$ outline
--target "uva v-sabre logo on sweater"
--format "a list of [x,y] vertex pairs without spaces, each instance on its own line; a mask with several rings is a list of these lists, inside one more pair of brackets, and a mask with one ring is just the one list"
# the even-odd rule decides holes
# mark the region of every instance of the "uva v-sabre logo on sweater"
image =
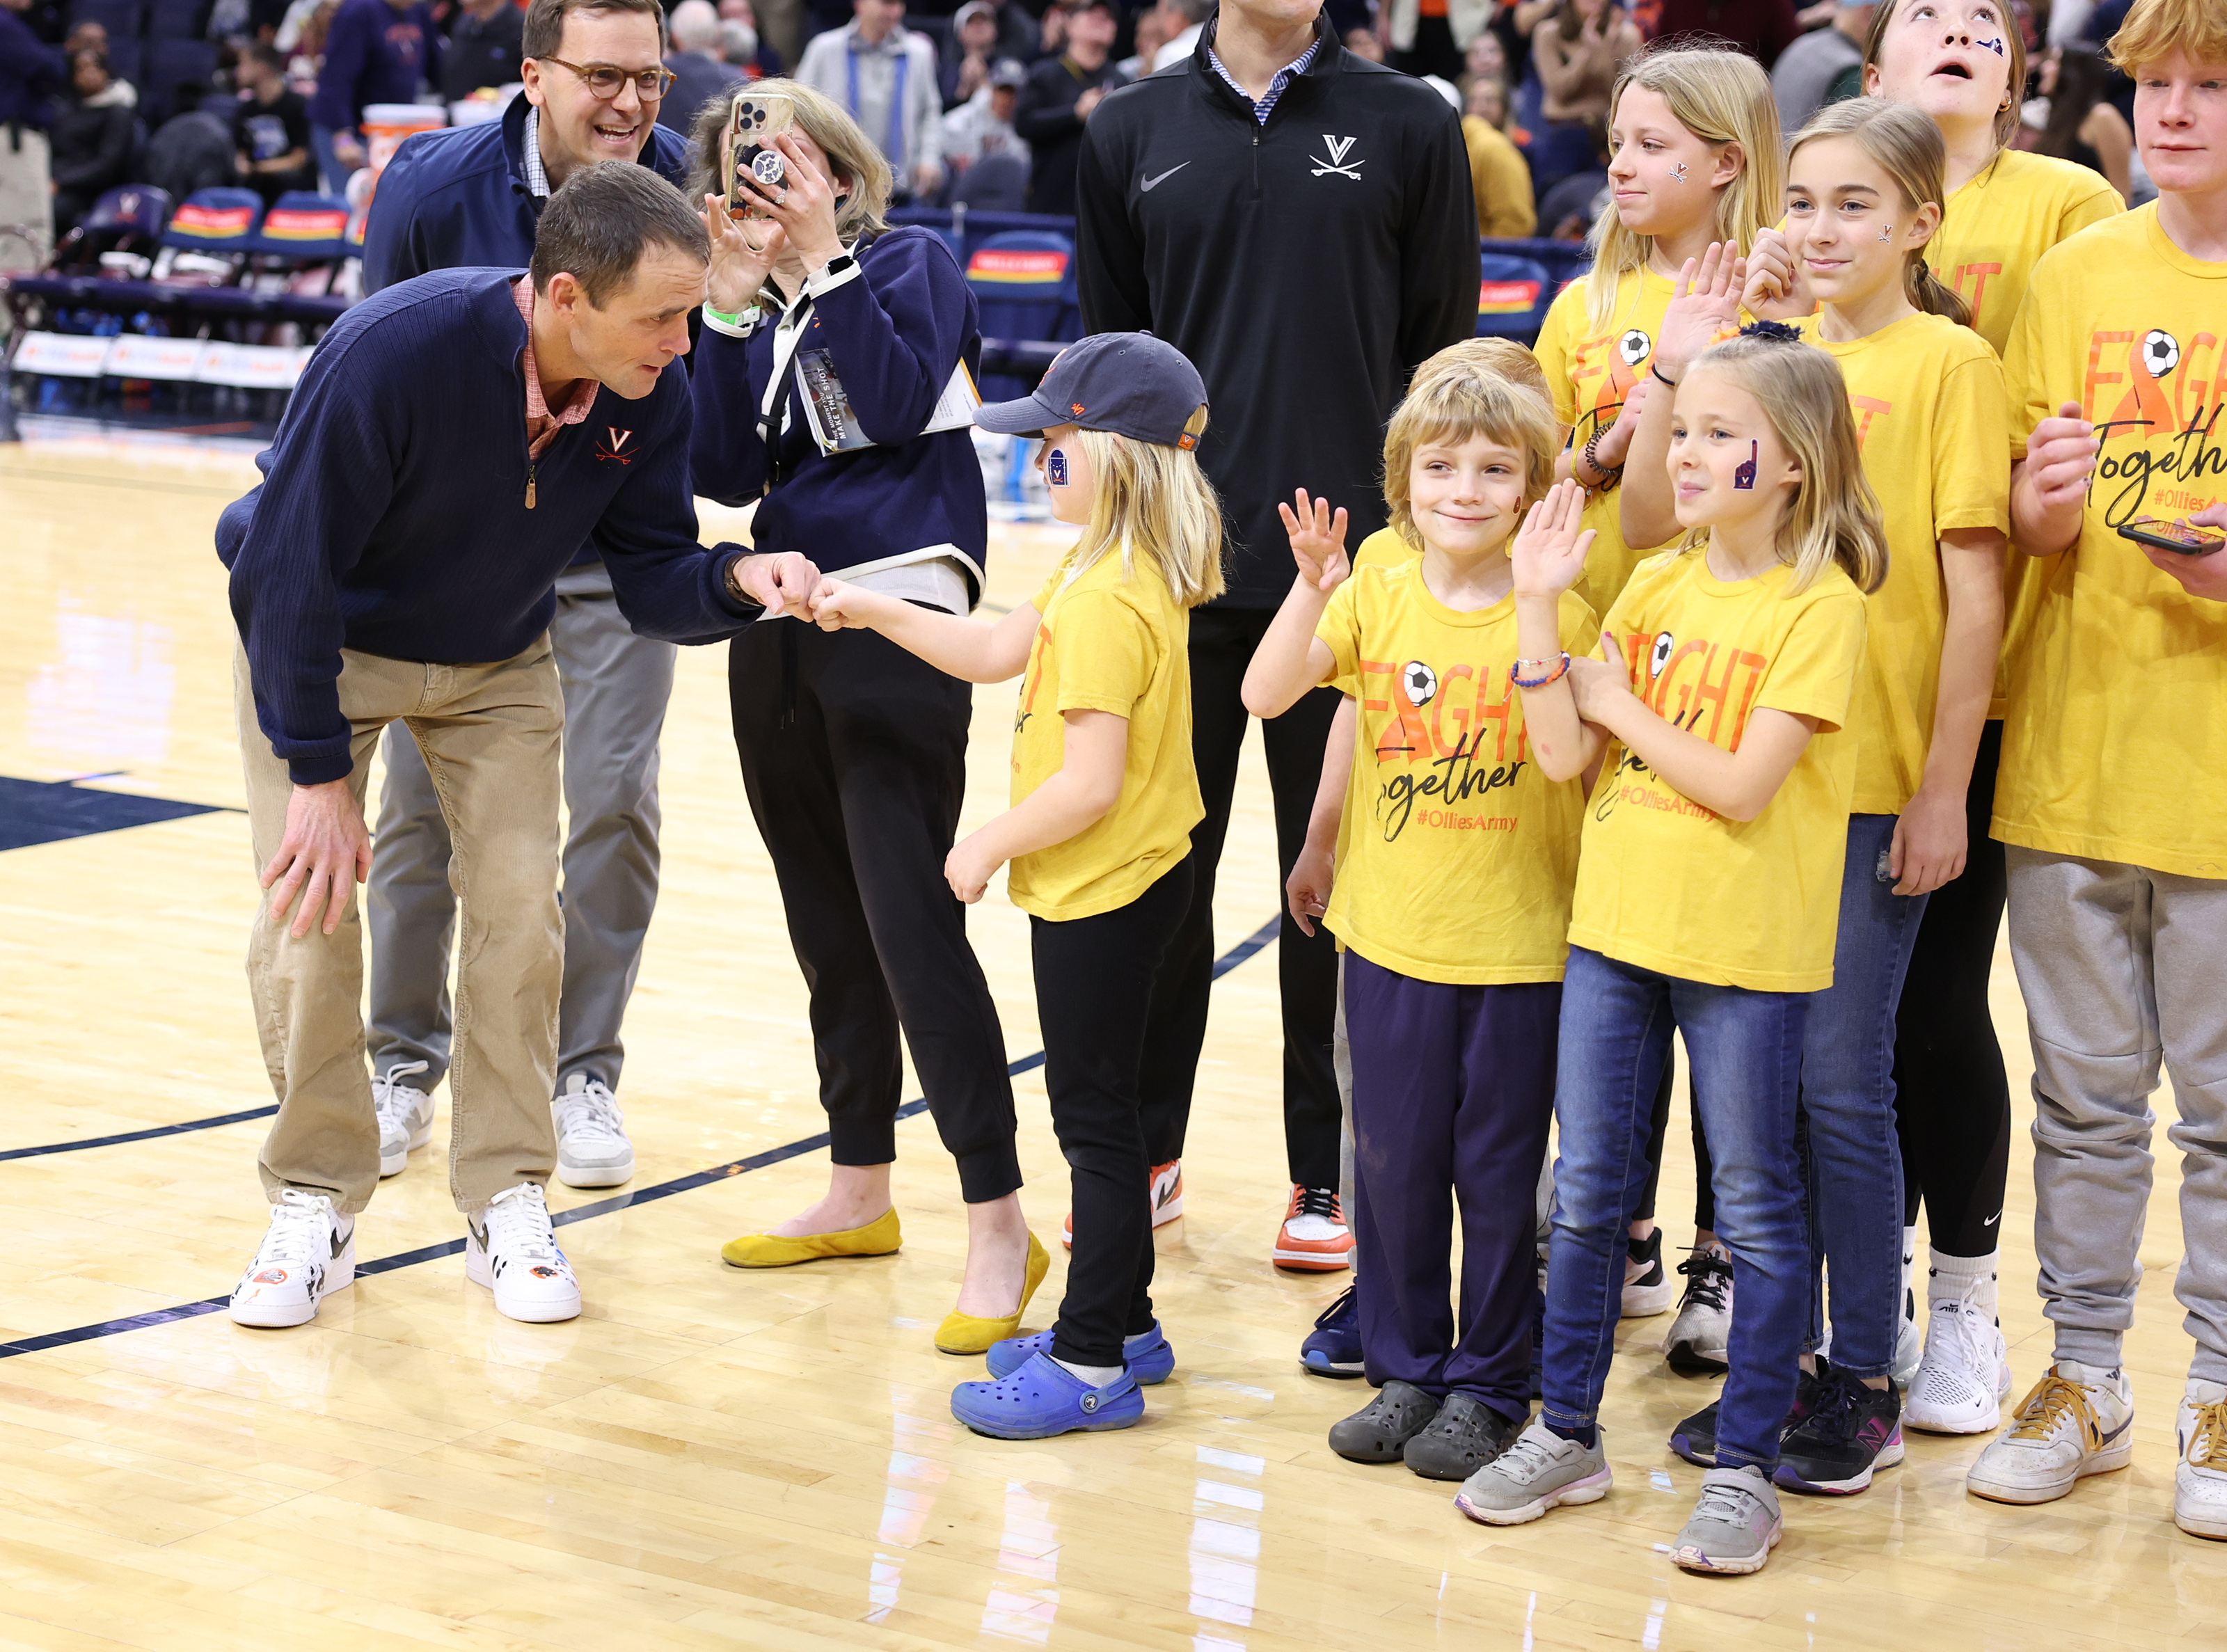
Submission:
[[2227,349],[2212,332],[2198,331],[2186,342],[2166,328],[2091,329],[2081,396],[2082,417],[2094,424],[2102,450],[2090,482],[2089,500],[2101,502],[2107,525],[2115,529],[2139,514],[2185,515],[2217,502],[2227,472],[2227,444],[2223,444],[2221,412],[2227,405]]
[[1395,841],[1412,821],[1433,829],[1460,831],[1515,831],[1516,820],[1470,804],[1515,784],[1528,757],[1521,707],[1507,668],[1455,664],[1440,669],[1418,659],[1402,663],[1362,660],[1361,708],[1381,779],[1373,810],[1386,842]]
[[1358,168],[1366,163],[1363,158],[1347,159],[1356,140],[1353,137],[1323,134],[1322,139],[1326,156],[1312,156],[1309,158],[1318,163],[1311,175],[1316,177],[1335,175],[1357,182],[1362,181]]
[[606,427],[605,439],[597,445],[594,456],[599,461],[616,461],[623,466],[631,464],[635,450],[630,447],[635,434],[631,430],[622,431],[614,427]]

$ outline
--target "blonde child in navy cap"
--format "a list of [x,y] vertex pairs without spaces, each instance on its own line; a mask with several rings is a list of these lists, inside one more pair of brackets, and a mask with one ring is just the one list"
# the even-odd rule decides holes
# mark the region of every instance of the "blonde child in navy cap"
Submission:
[[1013,1439],[1131,1426],[1144,1415],[1139,1385],[1165,1381],[1175,1364],[1148,1294],[1154,1266],[1147,1209],[1136,1192],[1149,1177],[1138,1075],[1154,980],[1190,896],[1190,831],[1204,815],[1191,755],[1189,610],[1222,593],[1220,507],[1192,452],[1208,415],[1203,380],[1180,352],[1145,333],[1090,337],[1062,354],[1031,398],[979,408],[976,421],[991,431],[1043,437],[1039,458],[1055,517],[1084,532],[1036,598],[993,623],[954,617],[830,579],[820,587],[813,612],[822,628],[868,627],[961,679],[994,683],[1026,673],[1015,719],[1011,808],[954,846],[945,874],[961,901],[978,902],[998,868],[1010,863],[1008,894],[1031,918],[1034,969],[1053,1126],[1073,1174],[1074,1241],[1066,1294],[1052,1330],[996,1343],[986,1355],[992,1380],[958,1385],[953,1414],[978,1432]]

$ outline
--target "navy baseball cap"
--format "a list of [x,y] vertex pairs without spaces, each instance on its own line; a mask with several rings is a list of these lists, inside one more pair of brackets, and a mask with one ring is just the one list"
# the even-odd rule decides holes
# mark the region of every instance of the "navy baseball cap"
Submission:
[[1068,424],[1188,450],[1196,447],[1197,437],[1185,428],[1208,400],[1201,375],[1180,350],[1145,332],[1095,334],[1069,347],[1055,360],[1032,397],[979,407],[974,419],[981,428],[997,433],[1037,437],[1048,428]]

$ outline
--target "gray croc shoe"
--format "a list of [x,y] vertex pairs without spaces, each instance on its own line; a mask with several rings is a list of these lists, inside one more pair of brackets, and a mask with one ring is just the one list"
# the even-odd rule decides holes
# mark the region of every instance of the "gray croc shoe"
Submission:
[[1397,1380],[1388,1381],[1364,1408],[1330,1427],[1327,1442],[1340,1456],[1356,1462],[1383,1464],[1401,1461],[1407,1443],[1430,1424],[1439,1409],[1440,1402],[1416,1387]]
[[1464,1481],[1479,1468],[1494,1460],[1521,1432],[1528,1419],[1509,1419],[1472,1395],[1456,1392],[1447,1397],[1431,1422],[1407,1441],[1402,1456],[1407,1467],[1420,1477],[1439,1480]]

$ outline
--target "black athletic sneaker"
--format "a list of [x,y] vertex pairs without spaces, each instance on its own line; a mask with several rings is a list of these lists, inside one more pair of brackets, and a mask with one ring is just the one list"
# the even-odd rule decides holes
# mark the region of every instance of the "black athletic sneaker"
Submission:
[[[1685,1459],[1704,1468],[1715,1467],[1719,1403],[1714,1401],[1676,1425],[1669,1441],[1673,1452]],[[1784,1428],[1790,1432],[1808,1418],[1828,1381],[1829,1364],[1821,1356],[1818,1375],[1799,1374],[1796,1394]]]
[[1783,1440],[1775,1483],[1790,1490],[1824,1495],[1854,1495],[1869,1487],[1875,1470],[1899,1464],[1905,1454],[1900,1425],[1900,1397],[1891,1383],[1883,1389],[1872,1389],[1858,1380],[1835,1373],[1819,1390],[1810,1414],[1788,1431]]
[[1420,1477],[1439,1480],[1462,1481],[1495,1458],[1522,1432],[1528,1419],[1510,1419],[1472,1395],[1456,1392],[1448,1396],[1430,1424],[1407,1441],[1403,1452],[1405,1465]]

